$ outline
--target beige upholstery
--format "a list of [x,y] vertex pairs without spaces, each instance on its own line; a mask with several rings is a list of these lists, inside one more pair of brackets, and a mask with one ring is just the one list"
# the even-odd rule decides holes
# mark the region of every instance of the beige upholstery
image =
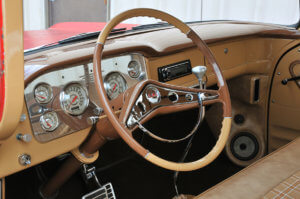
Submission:
[[290,198],[288,199],[295,198],[300,198],[300,170],[294,174],[287,179],[285,180],[275,187],[265,195],[263,199],[273,199]]
[[275,187],[296,173],[300,168],[300,138],[297,139],[278,150],[265,157],[224,181],[201,194],[195,197],[195,199],[260,199],[262,198]]

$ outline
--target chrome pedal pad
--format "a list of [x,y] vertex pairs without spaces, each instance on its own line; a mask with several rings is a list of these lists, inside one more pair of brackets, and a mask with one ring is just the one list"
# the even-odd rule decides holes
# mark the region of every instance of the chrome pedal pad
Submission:
[[108,183],[104,185],[98,189],[95,190],[83,196],[82,195],[82,199],[116,199],[112,184],[110,183]]

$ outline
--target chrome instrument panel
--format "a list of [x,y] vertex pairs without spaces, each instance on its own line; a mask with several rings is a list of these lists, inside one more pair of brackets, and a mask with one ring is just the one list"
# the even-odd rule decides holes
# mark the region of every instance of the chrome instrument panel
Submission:
[[[34,136],[39,142],[46,142],[87,128],[91,126],[87,121],[88,117],[95,116],[101,106],[94,83],[93,68],[93,63],[91,61],[85,64],[70,66],[43,74],[38,77],[28,84],[25,90],[25,100]],[[141,81],[147,78],[144,56],[136,53],[115,57],[109,58],[102,60],[102,74],[104,79],[107,74],[114,72],[120,73],[126,81],[129,88]],[[66,86],[73,83],[80,84],[87,92],[89,100],[86,110],[80,115],[71,115],[62,110],[60,99],[60,94]],[[41,83],[46,83],[50,85],[52,89],[52,94],[53,96],[50,102],[46,103],[38,103],[35,98],[34,88]],[[40,120],[41,116],[48,112],[54,112],[57,114],[59,121],[58,127],[52,131],[47,131],[41,127]],[[136,78],[131,78],[128,73],[128,65],[132,60],[137,61],[141,64],[141,74]]]
[[[150,84],[148,84],[140,94],[132,108],[131,113],[130,113],[128,118],[126,124],[129,128],[132,128],[136,122],[136,121],[140,121],[144,118],[155,109],[161,107],[174,105],[191,103],[198,102],[198,93],[170,89]],[[151,92],[148,91],[150,90]]]

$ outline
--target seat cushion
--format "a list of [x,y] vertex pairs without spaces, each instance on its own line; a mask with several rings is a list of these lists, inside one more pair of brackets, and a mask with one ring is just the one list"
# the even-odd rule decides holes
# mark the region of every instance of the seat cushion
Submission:
[[300,170],[294,174],[287,179],[285,180],[275,187],[265,195],[263,199],[274,199],[289,198],[287,199],[296,198],[300,198]]
[[275,187],[285,180],[296,173],[300,168],[300,138],[296,139],[282,148],[274,152],[263,158],[251,165],[229,178],[208,190],[197,196],[194,198],[201,199],[241,199],[239,198],[248,199],[260,199],[262,198]]

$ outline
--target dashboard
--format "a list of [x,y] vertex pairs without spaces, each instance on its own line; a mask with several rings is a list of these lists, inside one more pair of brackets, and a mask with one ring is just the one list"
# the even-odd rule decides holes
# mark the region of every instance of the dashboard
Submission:
[[[46,73],[38,77],[28,84],[25,90],[25,100],[31,125],[32,126],[33,134],[37,141],[42,142],[48,142],[52,140],[87,128],[93,125],[89,122],[89,118],[99,116],[103,110],[99,101],[95,87],[92,61],[78,65],[74,65]],[[145,60],[143,56],[137,53],[130,54],[104,59],[102,62],[102,73],[104,81],[104,85],[109,99],[112,100],[118,97],[120,93],[133,86],[140,81],[147,79]]]
[[[24,61],[24,67],[25,99],[22,111],[22,116],[16,128],[10,137],[4,140],[0,140],[0,160],[1,164],[0,177],[6,176],[75,149],[82,144],[89,134],[92,125],[87,122],[89,118],[97,115],[102,110],[97,95],[95,86],[92,60],[96,41],[91,40],[51,49],[45,51],[25,54]],[[159,81],[175,85],[189,87],[197,85],[197,79],[190,72],[189,66],[205,65],[205,59],[186,37],[171,28],[157,31],[145,32],[141,34],[123,34],[117,37],[112,37],[106,45],[102,62],[102,73],[106,90],[110,99],[115,99],[122,90],[133,86],[144,79]],[[269,75],[275,65],[274,58],[297,43],[291,38],[295,36],[294,31],[286,30],[285,39],[278,39],[277,34],[278,27],[273,27],[257,24],[239,24],[226,22],[222,23],[204,23],[191,25],[208,44],[223,72],[224,78],[228,80],[247,74],[260,74]],[[99,118],[103,117],[102,122],[98,122],[96,128],[101,132],[114,130],[110,125],[109,121],[103,113]],[[208,66],[207,77],[207,86],[212,86],[216,84],[216,78]],[[24,154],[31,156],[31,164],[27,166],[21,165],[17,160]],[[28,142],[18,139],[19,134],[35,137]],[[267,36],[265,30],[274,35]],[[74,91],[78,96],[74,101]],[[113,132],[104,132],[110,135]],[[119,101],[116,105],[119,109]]]

